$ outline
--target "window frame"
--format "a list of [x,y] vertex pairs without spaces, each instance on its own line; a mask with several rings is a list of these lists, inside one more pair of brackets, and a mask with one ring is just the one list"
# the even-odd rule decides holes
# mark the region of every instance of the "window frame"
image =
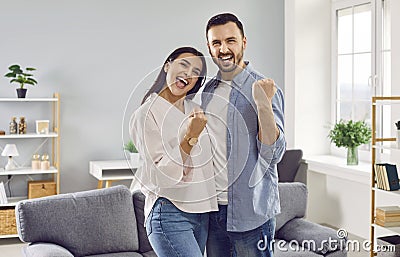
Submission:
[[[385,0],[341,0],[332,2],[331,15],[331,64],[332,62],[331,71],[331,123],[332,127],[337,121],[338,113],[338,92],[339,88],[337,84],[338,82],[338,20],[337,11],[344,9],[354,7],[365,4],[371,4],[371,75],[368,81],[374,95],[381,95],[383,91],[382,80],[381,81],[382,74],[381,74],[383,46],[382,47],[383,36],[382,25],[383,27],[382,12],[382,2]],[[346,149],[342,148],[337,148],[335,145],[331,144],[330,150],[331,154],[344,157],[346,156]],[[360,149],[359,154],[360,160],[369,161],[371,156],[370,147],[367,149]],[[382,123],[382,113],[378,113],[377,121],[378,129]],[[378,135],[382,133],[381,131],[377,131]]]

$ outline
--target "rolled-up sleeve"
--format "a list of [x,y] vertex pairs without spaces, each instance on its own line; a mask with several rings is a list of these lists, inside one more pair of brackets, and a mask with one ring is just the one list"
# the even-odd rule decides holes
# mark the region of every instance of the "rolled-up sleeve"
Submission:
[[274,165],[278,163],[281,159],[286,149],[286,142],[284,134],[284,103],[283,92],[279,88],[274,96],[272,101],[272,105],[275,121],[279,130],[279,136],[275,142],[271,145],[267,145],[262,143],[257,137],[257,145],[259,152],[259,158],[261,158],[261,162],[263,167],[266,171],[270,165]]

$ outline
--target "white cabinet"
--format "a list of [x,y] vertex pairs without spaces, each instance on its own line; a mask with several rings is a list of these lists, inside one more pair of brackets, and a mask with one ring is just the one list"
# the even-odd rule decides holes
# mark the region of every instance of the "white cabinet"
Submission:
[[[0,150],[2,151],[5,145],[9,143],[16,144],[17,148],[20,153],[25,151],[25,161],[17,168],[13,170],[5,170],[4,167],[0,167],[0,181],[6,182],[10,183],[10,179],[14,176],[25,177],[26,183],[14,185],[17,187],[26,187],[18,189],[27,192],[27,181],[34,179],[35,175],[41,175],[51,177],[45,180],[53,180],[56,184],[56,193],[60,193],[60,99],[60,94],[54,93],[53,97],[45,98],[0,98],[0,118],[3,122],[0,129],[6,131],[6,135],[0,135]],[[22,113],[26,111],[32,114],[32,118],[25,134],[9,134],[8,122],[11,122],[11,117]],[[46,170],[36,169],[31,168],[30,157],[36,153],[45,153],[49,155],[50,169]],[[48,134],[37,134],[34,119],[46,119],[50,121]],[[27,194],[22,196],[12,197],[8,197],[8,204],[0,204],[0,212],[14,208],[17,202],[27,198]],[[5,234],[0,232],[0,238],[16,237],[16,234]],[[24,110],[22,111],[16,111],[18,108]],[[30,119],[29,116],[24,118]],[[0,214],[0,219],[3,217]],[[0,158],[7,158],[2,156]]]

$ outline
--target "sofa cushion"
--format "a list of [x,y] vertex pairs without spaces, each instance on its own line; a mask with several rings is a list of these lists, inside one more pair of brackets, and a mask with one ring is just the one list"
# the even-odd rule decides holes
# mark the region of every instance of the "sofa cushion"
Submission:
[[144,212],[145,197],[144,194],[139,191],[140,190],[133,192],[132,196],[136,218],[138,231],[139,245],[139,252],[142,253],[148,252],[153,250],[148,239],[145,227],[144,226],[144,219],[145,221]]
[[124,186],[117,186],[111,188],[59,195],[29,200],[22,201],[17,204],[16,209],[17,226],[20,239],[25,242],[46,242],[61,245],[71,252],[75,256],[85,256],[105,253],[120,252],[132,252],[138,250],[138,240],[135,213],[133,208],[131,192]]
[[53,256],[62,257],[74,257],[71,252],[70,252],[66,249],[58,245],[49,243],[36,243],[38,244],[33,244],[26,246],[23,248],[23,252],[24,256],[30,256],[51,257],[55,257]]
[[346,248],[346,239],[339,238],[335,230],[306,220],[298,218],[300,219],[294,219],[284,225],[277,233],[277,237],[296,244],[300,245],[318,254],[324,255],[330,252],[340,251]]
[[281,212],[280,214],[276,216],[276,232],[286,223],[294,218],[300,218],[305,216],[307,204],[307,190],[306,186],[302,183],[296,182],[291,183],[280,183],[278,184],[280,198]]

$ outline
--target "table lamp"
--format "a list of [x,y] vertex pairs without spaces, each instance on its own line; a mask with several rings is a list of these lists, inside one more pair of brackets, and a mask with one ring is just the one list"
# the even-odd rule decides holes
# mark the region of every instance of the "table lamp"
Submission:
[[14,170],[16,167],[12,158],[14,156],[19,156],[19,154],[15,144],[6,144],[6,145],[1,155],[3,156],[7,156],[9,157],[7,165],[5,166],[5,170]]

